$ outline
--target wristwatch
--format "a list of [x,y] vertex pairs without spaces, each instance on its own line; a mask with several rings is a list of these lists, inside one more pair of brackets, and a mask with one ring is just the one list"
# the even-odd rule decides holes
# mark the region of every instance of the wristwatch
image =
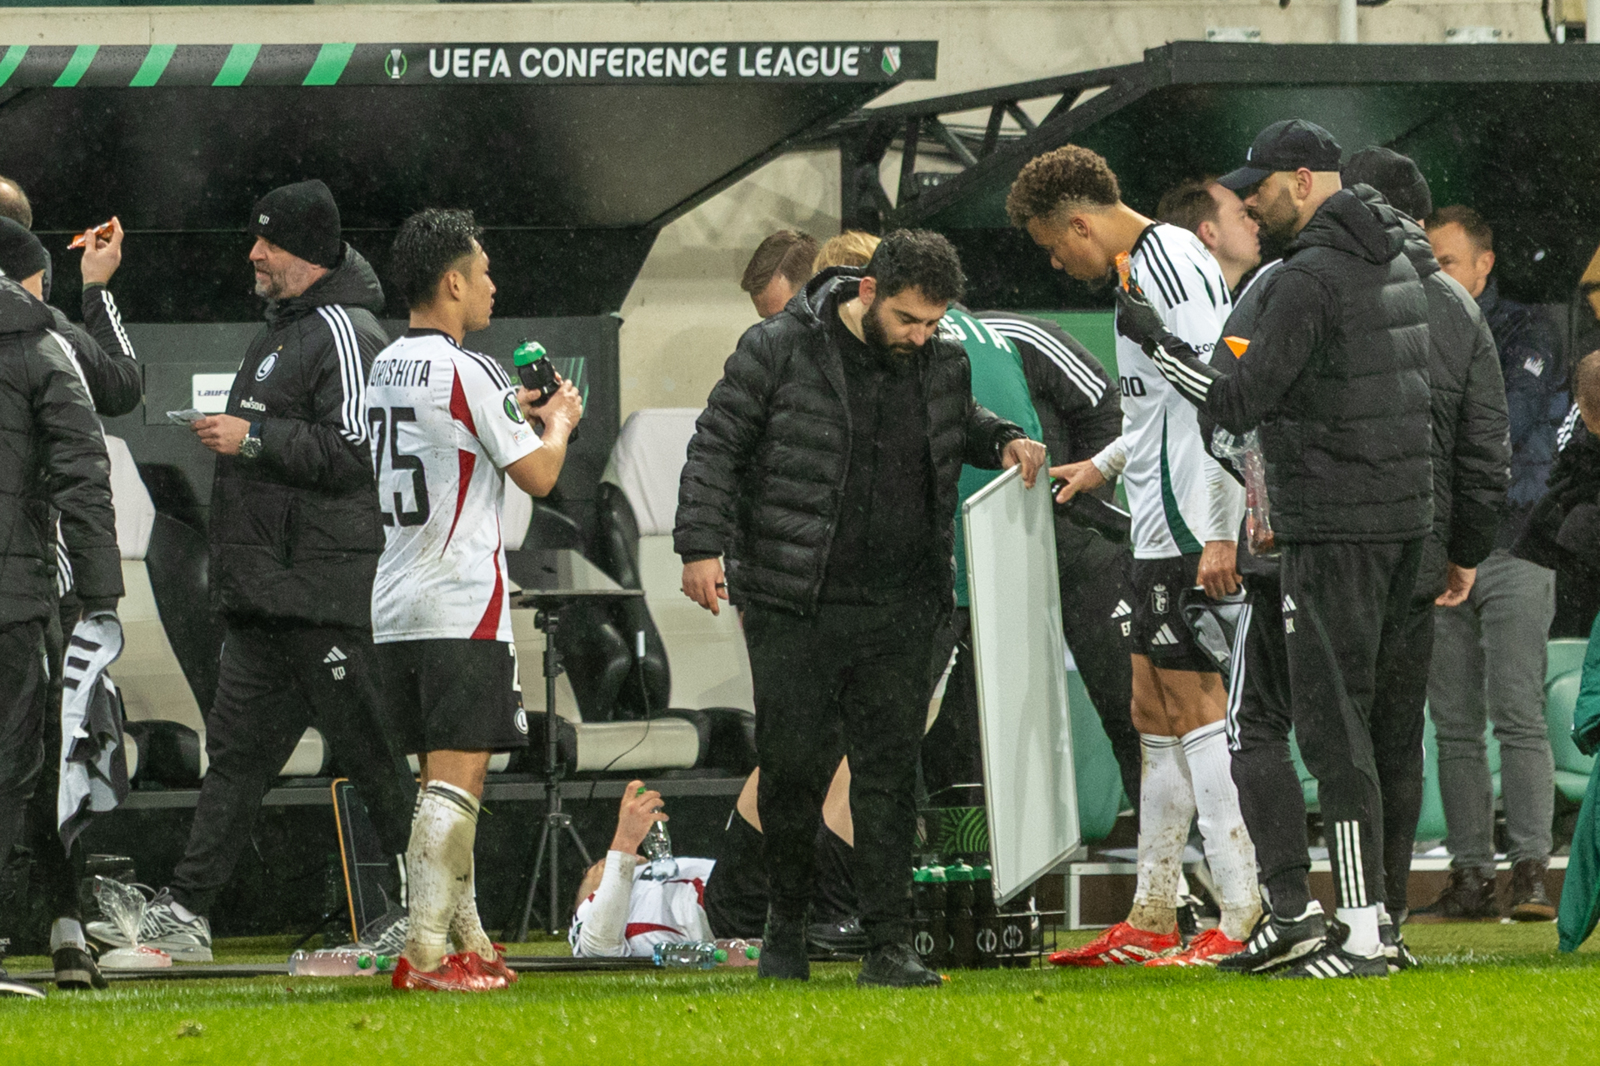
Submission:
[[260,422],[250,422],[246,435],[240,443],[238,451],[240,458],[252,460],[259,456],[263,446],[260,434]]

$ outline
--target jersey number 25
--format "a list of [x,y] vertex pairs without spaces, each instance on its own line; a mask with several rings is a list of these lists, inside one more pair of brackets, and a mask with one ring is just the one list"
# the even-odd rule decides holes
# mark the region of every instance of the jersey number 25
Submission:
[[[396,407],[391,409],[371,408],[368,412],[376,478],[378,483],[381,505],[392,499],[392,511],[386,508],[383,512],[383,525],[418,526],[426,524],[430,511],[424,463],[420,457],[400,452],[398,446],[398,427],[401,422],[416,422],[414,407]],[[412,510],[405,510],[400,482],[406,471],[410,471],[412,492],[416,507]],[[384,468],[386,453],[389,467],[387,477]]]

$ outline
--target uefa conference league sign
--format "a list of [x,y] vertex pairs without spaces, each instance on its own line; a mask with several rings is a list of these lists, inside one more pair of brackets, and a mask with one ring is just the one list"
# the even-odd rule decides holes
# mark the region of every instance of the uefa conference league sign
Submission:
[[90,88],[304,86],[717,83],[736,82],[825,83],[848,82],[884,83],[935,78],[937,41],[835,42],[729,42],[410,44],[62,46],[0,45],[0,88]]

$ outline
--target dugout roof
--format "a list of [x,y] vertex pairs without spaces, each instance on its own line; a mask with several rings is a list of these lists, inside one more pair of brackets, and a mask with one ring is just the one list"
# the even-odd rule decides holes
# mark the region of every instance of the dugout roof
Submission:
[[[946,232],[960,246],[976,289],[973,305],[1021,307],[1092,306],[1102,302],[1078,284],[1064,283],[1025,235],[1007,227],[1004,195],[1023,163],[1069,141],[1102,152],[1119,177],[1125,202],[1151,215],[1162,193],[1183,179],[1234,169],[1259,128],[1282,118],[1303,117],[1328,127],[1348,154],[1371,144],[1386,145],[1415,158],[1430,181],[1436,206],[1469,203],[1494,225],[1503,287],[1509,295],[1536,303],[1566,299],[1600,240],[1600,144],[1592,118],[1600,109],[1600,47],[1549,45],[1292,45],[1177,43],[1148,51],[1141,63],[864,112],[839,127],[847,147],[893,125],[897,141],[919,143],[923,160],[902,180],[896,206],[884,219],[890,225],[927,226]],[[1057,98],[1042,121],[1017,121],[1020,101]]]
[[[319,176],[335,190],[348,240],[380,268],[397,223],[421,206],[470,206],[484,225],[498,288],[497,315],[596,315],[617,310],[661,227],[782,151],[904,80],[935,76],[936,42],[648,42],[259,45],[0,46],[0,172],[19,181],[33,200],[36,228],[59,261],[68,235],[117,213],[134,238],[116,290],[131,319],[162,322],[248,321],[260,316],[246,261],[245,220],[255,197],[278,184]],[[76,270],[61,270],[56,287],[69,307]]]

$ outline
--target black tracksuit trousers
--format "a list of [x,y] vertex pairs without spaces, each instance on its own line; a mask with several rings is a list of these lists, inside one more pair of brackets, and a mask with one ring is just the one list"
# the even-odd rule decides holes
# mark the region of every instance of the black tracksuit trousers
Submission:
[[787,921],[805,919],[816,885],[816,839],[824,796],[841,757],[848,756],[851,772],[850,804],[856,842],[851,858],[861,923],[872,947],[910,942],[911,873],[916,823],[915,789],[918,752],[926,718],[933,635],[944,619],[939,605],[930,598],[888,605],[823,604],[806,616],[763,605],[748,606],[743,617],[756,701],[756,738],[761,772],[757,798],[763,833],[763,855],[773,914]]
[[1304,803],[1287,744],[1291,726],[1308,769],[1319,781],[1319,800],[1340,906],[1357,907],[1379,902],[1403,909],[1410,851],[1421,801],[1422,759],[1422,700],[1431,648],[1429,615],[1412,598],[1421,541],[1391,544],[1340,543],[1284,546],[1280,579],[1249,574],[1250,609],[1242,627],[1243,660],[1235,667],[1228,728],[1241,809],[1255,846],[1262,881],[1280,913],[1298,913],[1310,899]]
[[30,621],[0,627],[0,864],[8,860],[14,845],[22,838],[25,810],[36,789],[44,760],[43,735],[46,718],[48,671],[46,663],[46,622]]
[[[1135,602],[1128,575],[1130,556],[1126,546],[1119,546],[1062,518],[1057,522],[1058,565],[1063,632],[1086,689],[1110,741],[1126,796],[1137,808],[1140,792],[1142,757],[1139,736],[1131,721],[1131,668],[1127,640],[1113,616],[1120,602]],[[958,609],[954,666],[948,679],[938,718],[923,740],[921,756],[925,786],[930,795],[951,785],[984,781],[970,627]]]
[[355,629],[274,622],[256,625],[231,624],[222,650],[217,695],[207,720],[206,748],[209,759],[186,850],[170,882],[174,899],[195,914],[207,914],[230,879],[266,793],[307,727],[315,726],[329,744],[341,770],[355,783],[387,855],[406,852],[417,787],[384,717],[371,636]]

